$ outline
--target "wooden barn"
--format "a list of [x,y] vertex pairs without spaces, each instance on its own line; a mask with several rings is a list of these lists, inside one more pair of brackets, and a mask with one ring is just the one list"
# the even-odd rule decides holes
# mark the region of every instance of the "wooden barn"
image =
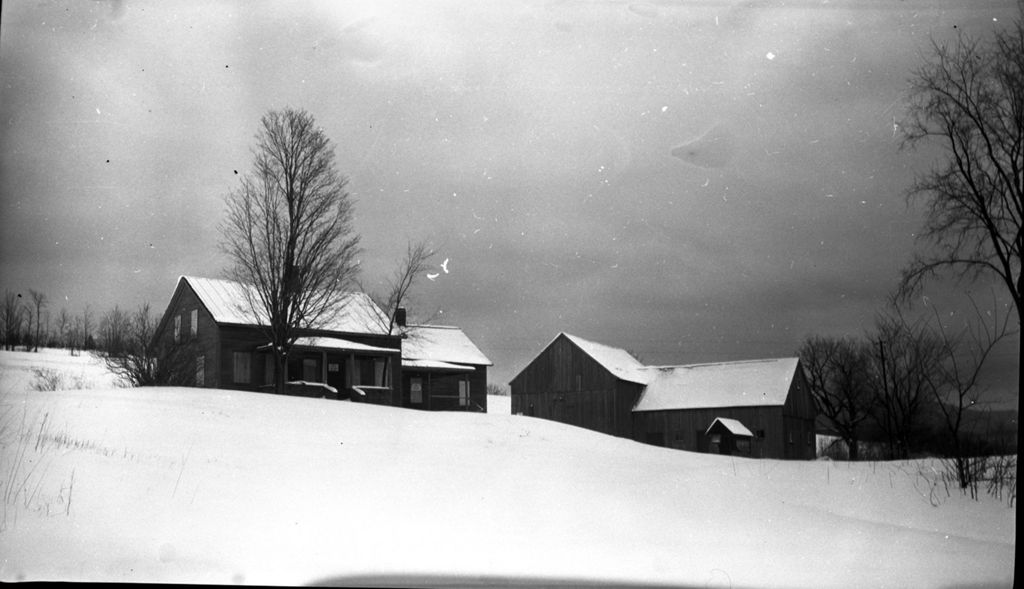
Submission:
[[[288,360],[289,394],[330,398],[396,406],[417,406],[407,402],[403,368],[407,361],[405,337],[388,333],[388,317],[365,293],[353,292],[345,295],[337,312],[323,328],[301,330]],[[267,340],[255,315],[246,303],[245,286],[231,281],[187,276],[181,276],[156,332],[156,338],[187,347],[195,357],[194,386],[269,392],[274,388],[274,360]],[[466,404],[459,404],[459,385],[455,383],[456,401],[450,405],[439,402],[424,408],[476,410],[486,410],[486,358],[458,328],[437,328],[446,330],[447,338],[414,338],[427,343],[411,350],[425,350],[430,360],[439,364],[450,364],[450,372],[473,373],[473,380],[463,388],[468,397]],[[433,328],[420,327],[409,331],[433,332]],[[422,368],[413,363],[409,368],[415,373]],[[474,385],[484,400],[472,395]]]
[[645,365],[624,350],[589,341],[566,333],[561,333],[532,361],[510,381],[512,412],[566,423],[621,437],[632,437],[632,410],[639,398],[648,378]]
[[811,459],[815,457],[814,421],[816,413],[798,358],[790,358],[675,366],[646,366],[624,350],[561,333],[510,382],[513,413],[540,417],[656,445],[688,450],[770,458]]

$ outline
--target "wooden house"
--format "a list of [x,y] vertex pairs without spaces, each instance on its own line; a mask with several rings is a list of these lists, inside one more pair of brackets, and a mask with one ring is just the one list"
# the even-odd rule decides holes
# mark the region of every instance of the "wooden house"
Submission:
[[647,443],[687,450],[773,458],[812,459],[815,455],[814,421],[816,413],[798,358],[791,358],[674,366],[646,366],[624,350],[561,333],[510,382],[513,413],[541,417]]
[[[300,329],[287,361],[289,394],[402,406],[407,397],[403,388],[404,336],[389,333],[388,317],[365,293],[352,292],[345,295],[330,319],[318,329]],[[248,305],[244,285],[226,280],[181,276],[155,334],[157,339],[189,347],[195,358],[195,386],[269,392],[274,390],[274,360],[270,345],[256,314]],[[430,348],[435,362],[467,361],[465,356],[443,347]],[[472,346],[478,355],[470,360],[489,362],[458,328],[448,328],[464,337],[463,347]],[[486,370],[485,366],[477,378],[477,387],[486,394]],[[463,408],[487,407],[485,402]],[[476,369],[471,363],[462,367]]]

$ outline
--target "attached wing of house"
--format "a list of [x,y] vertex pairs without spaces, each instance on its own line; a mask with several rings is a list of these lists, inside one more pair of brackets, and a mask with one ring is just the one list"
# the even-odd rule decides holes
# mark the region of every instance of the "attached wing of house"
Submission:
[[493,364],[460,328],[449,326],[415,325],[407,327],[402,345],[402,365],[404,390],[403,405],[425,409],[443,409],[486,410],[487,367]]

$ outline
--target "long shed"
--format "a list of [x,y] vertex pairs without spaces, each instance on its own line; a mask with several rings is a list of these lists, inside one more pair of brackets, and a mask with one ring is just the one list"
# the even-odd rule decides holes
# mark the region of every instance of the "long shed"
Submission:
[[[715,450],[715,433],[708,428],[717,420],[739,423],[752,433],[749,445],[733,449],[731,453],[750,456],[795,459],[813,459],[815,455],[815,408],[798,358],[781,358],[655,368],[641,398],[633,409],[634,439],[662,446],[705,452]],[[716,450],[720,451],[725,447],[720,444]],[[728,437],[726,432],[716,433]]]

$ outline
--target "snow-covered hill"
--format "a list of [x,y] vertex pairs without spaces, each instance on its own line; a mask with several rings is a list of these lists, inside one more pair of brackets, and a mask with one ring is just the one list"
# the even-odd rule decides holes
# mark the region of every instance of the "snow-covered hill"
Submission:
[[1009,586],[1012,582],[1016,510],[989,496],[975,502],[936,483],[928,462],[869,463],[791,462],[729,458],[662,449],[537,419],[501,414],[433,413],[313,399],[187,388],[116,389],[34,392],[20,376],[23,358],[1,352],[0,483],[4,496],[0,541],[0,579],[289,584],[410,584],[555,582],[753,587],[921,587],[972,585]]

